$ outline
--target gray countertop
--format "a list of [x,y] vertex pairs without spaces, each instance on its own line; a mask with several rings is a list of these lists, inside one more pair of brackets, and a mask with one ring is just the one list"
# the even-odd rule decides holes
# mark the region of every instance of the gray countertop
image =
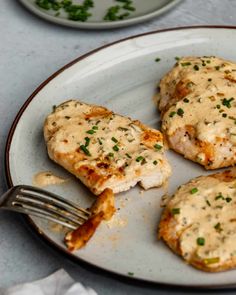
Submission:
[[[4,147],[9,129],[16,114],[23,103],[36,87],[51,74],[64,65],[75,58],[95,48],[121,38],[154,30],[172,27],[195,25],[235,25],[236,1],[232,0],[185,0],[171,11],[160,17],[151,21],[130,27],[111,31],[87,31],[72,29],[55,25],[40,19],[26,10],[15,0],[1,0],[0,19],[0,75],[0,123],[1,129],[0,136],[1,154],[0,154],[2,165],[4,160]],[[182,291],[174,291],[152,287],[144,287],[132,285],[99,273],[99,271],[92,271],[71,262],[37,239],[24,224],[19,216],[1,211],[0,220],[0,287],[7,287],[16,284],[41,278],[60,268],[67,270],[72,277],[84,284],[93,288],[100,294],[182,294]],[[0,189],[2,194],[6,189],[6,184],[4,180],[4,170],[2,167]]]

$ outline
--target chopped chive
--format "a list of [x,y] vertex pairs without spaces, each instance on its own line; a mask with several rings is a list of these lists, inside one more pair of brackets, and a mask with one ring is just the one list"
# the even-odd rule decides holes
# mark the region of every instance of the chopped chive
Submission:
[[222,194],[220,192],[219,195],[218,194],[215,198],[215,200],[219,200],[220,199],[224,200],[224,198]]
[[182,108],[180,108],[177,110],[177,114],[181,117],[183,117],[184,111]]
[[93,126],[92,129],[94,130],[98,130],[98,126]]
[[108,153],[109,158],[110,157],[114,157],[114,153],[110,153],[112,152]]
[[194,194],[198,192],[198,188],[195,187],[191,189],[190,192],[192,194]]
[[172,208],[171,212],[172,214],[173,215],[180,214],[180,208]]
[[91,156],[90,152],[89,151],[85,145],[81,145],[80,148],[86,155]]
[[114,147],[113,145],[113,150],[117,152],[118,150],[119,152],[119,148],[116,144]]
[[205,244],[205,239],[202,237],[198,237],[196,241],[199,246],[204,246]]
[[155,143],[154,148],[159,151],[160,150],[164,147],[163,146],[158,144],[156,144]]
[[206,200],[207,205],[210,206],[211,206],[211,202],[210,204],[209,200]]
[[129,158],[131,159],[132,158],[128,153],[124,154]]
[[218,70],[220,69],[220,66],[215,66],[215,69]]
[[231,101],[232,101],[235,99],[232,97],[229,99],[224,98],[222,101],[222,104],[228,108],[231,108]]
[[114,137],[111,138],[113,142],[117,143],[119,141]]
[[169,114],[169,117],[172,117],[170,118],[175,117],[173,116],[177,114],[175,113],[177,112],[173,111]]
[[225,199],[227,203],[231,202],[232,200],[232,198],[228,197],[225,198]]
[[92,134],[93,134],[97,131],[90,129],[92,130],[89,130],[85,133]]
[[184,98],[183,100],[185,103],[189,103],[189,99],[188,98]]
[[221,260],[220,259],[219,257],[212,257],[214,258],[210,258],[204,259],[204,262],[206,265],[211,264],[217,263]]
[[208,78],[208,81],[211,82],[212,80],[212,78]]
[[142,156],[140,156],[136,158],[136,162],[140,162],[140,161],[144,160],[144,157]]
[[183,66],[187,66],[191,65],[191,62],[185,62],[180,64]]
[[154,160],[153,163],[155,165],[157,165],[158,162],[156,161],[158,160]]
[[128,272],[129,277],[130,276],[134,276],[134,273],[132,272]]
[[195,71],[199,71],[199,66],[198,65],[194,65],[194,67],[193,67]]
[[219,109],[222,107],[218,104],[217,106],[216,104],[216,108]]
[[118,127],[118,130],[121,131],[128,131],[128,128],[120,127]]
[[86,137],[85,138],[85,147],[87,147],[88,146],[90,142],[90,138]]
[[158,58],[157,58],[156,57],[155,62],[158,62],[162,59]]
[[69,116],[65,116],[65,117],[68,121],[71,117]]
[[181,58],[176,56],[175,59],[177,61],[181,60],[179,59]]

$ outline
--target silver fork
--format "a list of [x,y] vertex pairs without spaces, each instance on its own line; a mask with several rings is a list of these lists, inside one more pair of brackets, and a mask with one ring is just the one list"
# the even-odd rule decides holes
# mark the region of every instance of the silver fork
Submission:
[[86,221],[90,217],[91,213],[87,210],[78,206],[72,202],[61,197],[53,193],[40,189],[36,187],[25,185],[18,185],[10,189],[0,197],[0,209],[8,210],[18,212],[43,218],[57,223],[72,229],[76,229]]

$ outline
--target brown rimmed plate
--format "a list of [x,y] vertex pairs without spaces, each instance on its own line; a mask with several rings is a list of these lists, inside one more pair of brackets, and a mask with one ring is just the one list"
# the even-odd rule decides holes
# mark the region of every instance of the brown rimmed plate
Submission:
[[[13,124],[8,137],[5,154],[7,179],[10,186],[20,184],[32,184],[32,179],[35,174],[40,171],[50,170],[56,174],[69,179],[64,185],[47,187],[49,190],[75,201],[84,206],[91,204],[93,197],[83,185],[62,169],[51,162],[47,156],[42,133],[42,128],[45,117],[51,110],[54,105],[71,98],[77,98],[90,103],[102,104],[120,113],[140,120],[153,127],[158,127],[160,118],[153,100],[157,82],[174,64],[176,56],[193,55],[217,55],[227,59],[236,60],[236,54],[231,42],[236,38],[236,31],[234,27],[196,27],[173,29],[153,32],[128,38],[98,49],[75,60],[54,74],[35,90],[20,110]],[[63,243],[63,232],[55,230],[52,224],[34,217],[28,217],[28,222],[38,235],[42,237],[50,244],[69,256],[73,260],[79,263],[84,262],[105,271],[135,280],[167,286],[176,286],[189,288],[232,288],[236,286],[235,281],[236,270],[214,274],[204,273],[187,265],[156,238],[157,227],[161,212],[160,199],[163,193],[163,189],[153,189],[143,192],[140,188],[136,187],[127,192],[117,195],[117,205],[120,209],[114,221],[109,224],[103,224],[89,244],[83,250],[72,253],[68,252]],[[196,176],[207,174],[202,168],[169,151],[168,156],[173,168],[173,176],[171,177],[168,190],[172,193],[181,184]],[[156,57],[160,58],[160,62],[155,62]]]

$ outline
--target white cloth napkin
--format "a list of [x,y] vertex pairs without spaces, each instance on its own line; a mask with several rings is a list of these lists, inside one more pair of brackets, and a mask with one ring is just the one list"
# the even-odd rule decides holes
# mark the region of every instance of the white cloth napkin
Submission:
[[98,295],[95,291],[89,288],[85,288],[81,283],[76,282],[69,276],[65,270],[61,269],[46,278],[33,282],[15,286],[4,290],[0,290],[0,295],[58,295]]

